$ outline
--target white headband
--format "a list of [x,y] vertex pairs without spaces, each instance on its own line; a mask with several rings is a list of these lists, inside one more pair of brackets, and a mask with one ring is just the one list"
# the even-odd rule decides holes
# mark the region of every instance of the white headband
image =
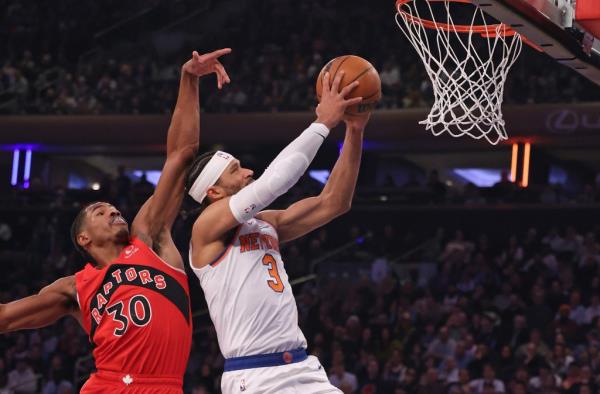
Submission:
[[199,203],[202,203],[207,194],[208,189],[214,185],[227,167],[235,158],[231,155],[222,151],[217,151],[209,161],[193,183],[188,193],[195,200]]

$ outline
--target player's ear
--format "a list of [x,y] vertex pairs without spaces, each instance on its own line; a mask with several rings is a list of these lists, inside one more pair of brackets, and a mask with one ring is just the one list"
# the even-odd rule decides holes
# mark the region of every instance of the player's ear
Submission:
[[226,196],[225,191],[222,187],[214,185],[207,190],[207,197],[211,203],[218,200]]
[[85,248],[91,241],[91,239],[88,234],[87,231],[83,230],[77,236],[77,242],[80,246]]

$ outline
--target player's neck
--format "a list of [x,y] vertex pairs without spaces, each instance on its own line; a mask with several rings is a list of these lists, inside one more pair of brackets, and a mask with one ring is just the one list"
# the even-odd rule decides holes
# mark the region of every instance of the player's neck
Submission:
[[93,257],[97,264],[98,268],[102,268],[110,264],[119,257],[126,244],[118,243],[107,243],[101,246],[92,248],[90,251],[90,255]]

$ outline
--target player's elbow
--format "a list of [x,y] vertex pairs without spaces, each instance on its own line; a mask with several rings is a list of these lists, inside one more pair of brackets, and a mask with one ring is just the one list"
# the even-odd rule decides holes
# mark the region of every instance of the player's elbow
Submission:
[[197,143],[191,143],[184,146],[178,148],[169,155],[168,160],[173,160],[180,164],[181,166],[186,167],[193,161],[197,154],[199,148],[199,144]]
[[321,197],[321,202],[326,206],[326,210],[329,212],[329,216],[333,218],[340,216],[348,212],[351,208],[351,200],[337,198],[333,195],[326,195]]
[[341,215],[345,214],[350,211],[351,207],[351,201],[345,201],[339,204],[337,216],[341,216]]
[[179,154],[181,158],[185,163],[189,164],[193,161],[197,154],[199,149],[199,143],[200,142],[196,141],[194,142],[186,145],[179,149]]

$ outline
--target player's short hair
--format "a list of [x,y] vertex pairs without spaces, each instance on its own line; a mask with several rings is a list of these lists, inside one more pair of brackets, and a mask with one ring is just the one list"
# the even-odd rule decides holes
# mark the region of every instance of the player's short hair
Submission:
[[85,222],[87,208],[92,205],[98,203],[97,201],[85,205],[78,213],[75,218],[71,226],[70,233],[73,244],[76,250],[85,258],[93,261],[93,259],[89,253],[77,242],[77,237],[82,230],[83,226]]
[[[217,151],[211,151],[198,155],[194,160],[190,166],[187,174],[185,186],[186,194],[190,190],[197,178],[208,163]],[[204,206],[208,205],[208,200],[206,197],[201,205]]]

